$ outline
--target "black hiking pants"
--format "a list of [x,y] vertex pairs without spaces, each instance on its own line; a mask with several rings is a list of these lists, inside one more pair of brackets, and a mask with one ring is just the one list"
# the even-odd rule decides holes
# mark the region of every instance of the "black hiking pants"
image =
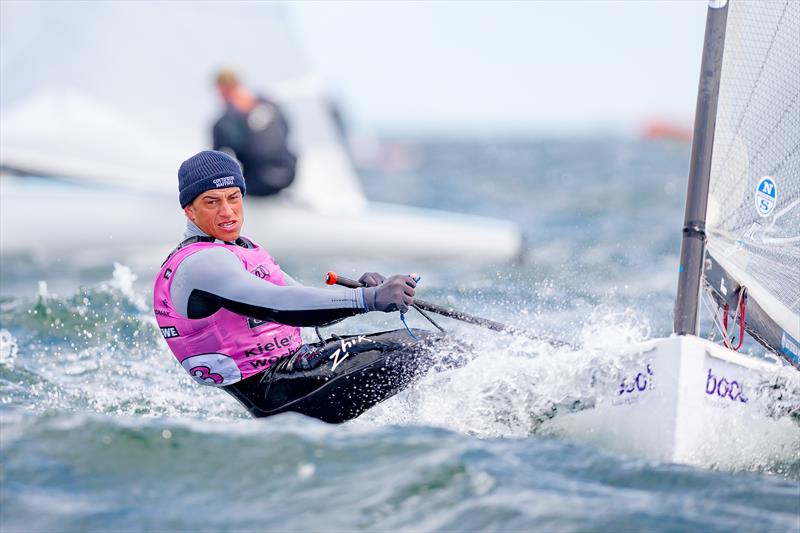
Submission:
[[290,357],[280,361],[266,371],[222,388],[235,397],[254,417],[265,417],[289,411],[297,412],[330,423],[342,423],[358,416],[378,403],[392,396],[409,385],[434,364],[433,347],[441,336],[424,330],[412,329],[416,340],[404,329],[372,334],[337,337],[319,343],[304,345],[304,368]]

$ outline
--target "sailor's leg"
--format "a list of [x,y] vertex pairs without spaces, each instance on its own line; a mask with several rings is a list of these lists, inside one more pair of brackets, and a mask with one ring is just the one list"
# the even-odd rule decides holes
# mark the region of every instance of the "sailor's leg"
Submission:
[[235,397],[255,416],[267,416],[288,411],[298,412],[331,423],[341,423],[356,417],[374,405],[390,397],[409,385],[434,364],[433,348],[440,336],[423,330],[413,330],[416,340],[404,329],[376,334],[344,337],[328,340],[323,344],[311,345],[313,368],[306,370],[277,365],[275,369],[224,388]]

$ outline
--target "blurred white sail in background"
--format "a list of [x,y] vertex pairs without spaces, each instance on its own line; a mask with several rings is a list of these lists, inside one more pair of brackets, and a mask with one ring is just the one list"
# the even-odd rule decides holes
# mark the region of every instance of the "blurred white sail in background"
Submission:
[[99,101],[90,99],[73,89],[52,87],[44,90],[3,112],[2,117],[2,158],[4,167],[27,173],[74,177],[103,184],[123,183],[127,186],[148,189],[175,189],[175,171],[176,153],[190,153],[191,147],[180,149],[161,137],[158,131],[152,131],[133,116],[127,116]]
[[0,111],[3,117],[0,148],[4,168],[84,178],[101,178],[106,182],[127,181],[135,174],[140,186],[158,187],[166,182],[172,189],[178,163],[193,153],[211,145],[210,127],[222,108],[213,83],[214,74],[225,65],[238,70],[245,84],[257,92],[280,100],[291,124],[290,144],[300,156],[297,180],[290,190],[295,198],[305,204],[321,207],[328,205],[362,207],[366,201],[328,114],[319,83],[315,83],[306,66],[281,4],[263,2],[185,3],[111,2],[55,2],[51,3],[3,3],[0,21]]
[[[5,2],[0,7],[0,168],[8,173],[0,179],[0,246],[4,252],[27,252],[34,241],[44,250],[103,248],[111,251],[126,246],[144,246],[165,251],[176,244],[184,219],[177,202],[176,173],[181,160],[211,145],[211,126],[223,109],[212,78],[222,66],[235,69],[249,89],[279,101],[290,123],[290,144],[298,157],[296,182],[273,198],[249,198],[244,234],[267,245],[273,254],[338,254],[392,257],[399,260],[438,260],[458,258],[479,262],[505,261],[519,256],[523,243],[518,225],[493,219],[367,202],[319,84],[305,64],[282,4],[271,2]],[[20,178],[12,174],[29,174],[47,179]]]

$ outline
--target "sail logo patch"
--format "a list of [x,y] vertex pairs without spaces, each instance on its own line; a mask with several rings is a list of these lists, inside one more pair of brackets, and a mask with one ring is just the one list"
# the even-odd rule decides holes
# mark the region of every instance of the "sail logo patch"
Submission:
[[781,345],[783,353],[792,361],[800,364],[800,343],[784,331],[782,334],[782,340]]
[[776,205],[777,195],[777,189],[773,176],[764,176],[758,183],[755,193],[755,204],[758,214],[763,217],[769,216],[773,211]]

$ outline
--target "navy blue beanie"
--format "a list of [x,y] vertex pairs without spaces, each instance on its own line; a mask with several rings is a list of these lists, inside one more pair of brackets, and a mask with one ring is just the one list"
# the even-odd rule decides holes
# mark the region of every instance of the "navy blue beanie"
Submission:
[[212,189],[232,187],[239,187],[244,196],[246,190],[245,183],[239,163],[227,154],[219,151],[202,151],[183,162],[180,167],[178,173],[179,190],[181,207],[185,207],[201,194]]

